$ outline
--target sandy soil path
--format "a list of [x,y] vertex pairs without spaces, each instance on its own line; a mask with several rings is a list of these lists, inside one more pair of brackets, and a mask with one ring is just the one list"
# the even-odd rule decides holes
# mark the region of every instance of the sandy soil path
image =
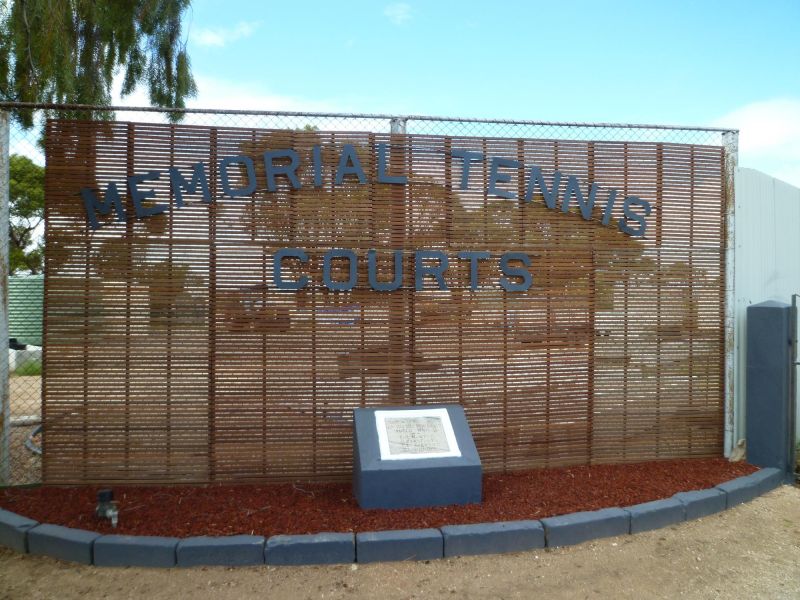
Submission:
[[318,567],[199,568],[183,570],[103,569],[79,566],[45,558],[20,555],[0,549],[0,597],[15,599],[79,598],[226,599],[261,598],[291,599],[422,598],[428,599],[549,598],[743,598],[800,599],[800,488],[783,487],[753,502],[715,516],[648,533],[602,540],[568,548],[500,556],[468,557],[420,563],[396,563]]

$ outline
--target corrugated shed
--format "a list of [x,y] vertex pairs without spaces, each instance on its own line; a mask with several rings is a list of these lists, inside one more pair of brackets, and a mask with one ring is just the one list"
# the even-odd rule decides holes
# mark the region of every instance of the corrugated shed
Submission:
[[736,378],[734,395],[735,405],[734,442],[744,437],[746,354],[746,310],[749,305],[769,300],[791,303],[791,295],[800,291],[800,192],[798,188],[753,169],[739,168],[736,172],[735,252],[735,360]]
[[9,305],[9,338],[15,338],[19,344],[42,346],[42,338],[43,298],[44,280],[43,275],[14,275],[9,277],[8,301]]

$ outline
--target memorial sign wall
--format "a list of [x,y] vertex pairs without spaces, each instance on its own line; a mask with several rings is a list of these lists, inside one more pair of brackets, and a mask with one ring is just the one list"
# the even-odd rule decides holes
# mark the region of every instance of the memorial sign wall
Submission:
[[[43,411],[46,424],[43,476],[48,483],[319,480],[351,476],[352,409],[456,403],[465,409],[486,470],[721,454],[723,428],[725,155],[722,147],[684,144],[306,131],[142,123],[51,120],[46,125],[46,226]],[[443,434],[452,453],[445,419],[386,420],[386,453],[438,455]]]

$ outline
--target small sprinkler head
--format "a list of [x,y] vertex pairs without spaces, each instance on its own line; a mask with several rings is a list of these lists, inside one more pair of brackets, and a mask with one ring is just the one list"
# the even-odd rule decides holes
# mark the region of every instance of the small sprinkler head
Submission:
[[97,497],[98,503],[95,510],[96,516],[100,518],[106,518],[111,520],[112,527],[116,527],[118,522],[118,509],[116,503],[113,499],[113,490],[109,489],[103,489],[98,492]]

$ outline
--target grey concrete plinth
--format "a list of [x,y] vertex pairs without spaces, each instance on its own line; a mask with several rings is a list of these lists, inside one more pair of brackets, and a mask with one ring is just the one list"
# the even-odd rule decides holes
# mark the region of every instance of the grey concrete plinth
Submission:
[[[360,506],[366,509],[381,508],[388,509],[476,503],[481,501],[482,472],[481,463],[462,407],[458,405],[427,405],[414,407],[354,409],[354,469],[353,476],[354,494]],[[424,457],[402,460],[387,460],[381,456],[376,419],[376,411],[411,410],[446,409],[461,456],[439,457]]]

